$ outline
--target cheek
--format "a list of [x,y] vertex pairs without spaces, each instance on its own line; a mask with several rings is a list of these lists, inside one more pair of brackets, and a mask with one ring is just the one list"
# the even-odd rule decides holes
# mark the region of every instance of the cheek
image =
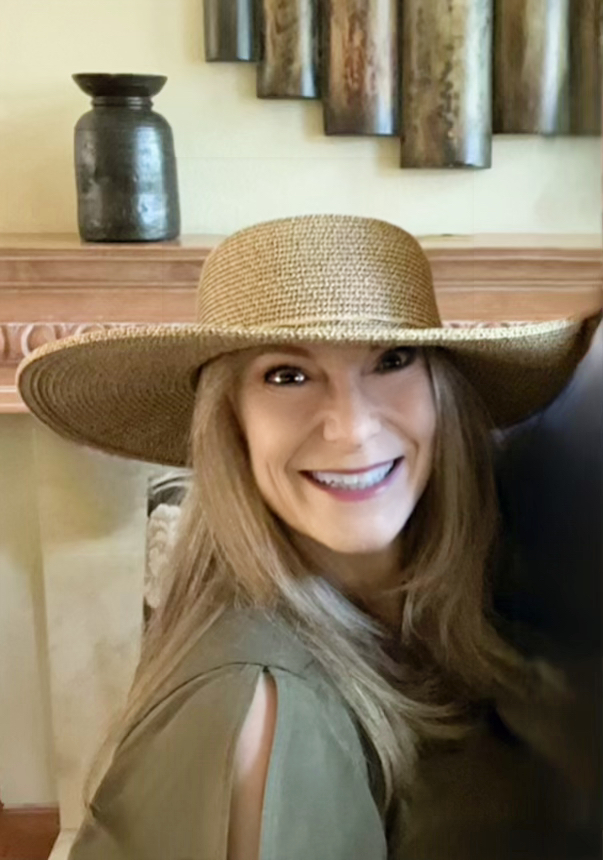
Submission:
[[400,394],[397,404],[397,412],[403,433],[414,448],[417,459],[424,463],[432,463],[437,427],[437,417],[435,403],[428,375],[426,370],[420,372]]
[[237,404],[237,414],[243,436],[245,441],[252,474],[259,487],[261,483],[262,465],[265,459],[264,443],[265,439],[261,410],[258,410],[254,397],[250,397],[244,390]]
[[291,455],[291,430],[288,426],[289,416],[277,413],[254,401],[242,400],[240,415],[241,425],[247,444],[252,474],[261,493],[266,498],[273,495]]
[[247,424],[245,428],[245,434],[247,442],[248,452],[252,473],[260,489],[265,490],[267,477],[270,473],[274,462],[278,455],[278,449],[269,432],[269,428],[263,426],[263,422]]

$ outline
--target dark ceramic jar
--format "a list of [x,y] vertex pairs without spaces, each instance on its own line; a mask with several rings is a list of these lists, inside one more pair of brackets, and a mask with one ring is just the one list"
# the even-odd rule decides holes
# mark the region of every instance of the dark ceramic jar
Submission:
[[152,109],[152,99],[163,87],[167,79],[161,76],[122,74],[77,74],[72,77],[80,88],[92,98],[93,109],[82,116],[75,127],[75,160],[78,201],[78,222],[80,235],[85,241],[102,242],[127,242],[167,240],[176,238],[180,231],[180,216],[175,152],[172,131],[166,120]]

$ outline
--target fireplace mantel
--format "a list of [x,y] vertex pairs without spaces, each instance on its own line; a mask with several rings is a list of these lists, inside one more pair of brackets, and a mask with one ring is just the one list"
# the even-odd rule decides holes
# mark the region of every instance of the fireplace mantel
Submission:
[[[195,291],[201,269],[208,254],[224,237],[216,235],[190,235],[175,242],[134,244],[85,244],[75,235],[51,234],[0,234],[0,412],[26,412],[15,388],[15,371],[20,359],[38,345],[80,332],[126,324],[163,323],[185,323],[194,321]],[[434,236],[420,238],[432,265],[440,310],[444,320],[481,322],[543,320],[588,313],[601,307],[602,261],[599,235],[504,235]]]

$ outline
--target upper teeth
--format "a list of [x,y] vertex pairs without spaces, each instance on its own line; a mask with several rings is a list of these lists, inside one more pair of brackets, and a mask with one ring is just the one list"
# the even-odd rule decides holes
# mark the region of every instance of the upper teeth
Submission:
[[317,481],[332,487],[339,488],[352,489],[356,490],[369,488],[381,482],[392,469],[395,461],[390,462],[376,467],[365,472],[353,474],[347,474],[335,472],[311,472],[312,477]]

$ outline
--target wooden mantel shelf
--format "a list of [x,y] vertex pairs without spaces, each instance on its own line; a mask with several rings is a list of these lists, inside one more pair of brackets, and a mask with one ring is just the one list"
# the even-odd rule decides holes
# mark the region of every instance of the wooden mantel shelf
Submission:
[[[191,235],[174,242],[129,244],[86,244],[75,235],[53,234],[0,234],[0,412],[26,412],[15,388],[15,371],[20,360],[38,345],[79,332],[125,324],[164,323],[194,322],[195,290],[205,258],[223,237],[216,235]],[[440,310],[444,320],[481,322],[542,320],[585,314],[601,307],[602,262],[601,237],[597,235],[504,235],[432,236],[420,238],[432,265]]]

